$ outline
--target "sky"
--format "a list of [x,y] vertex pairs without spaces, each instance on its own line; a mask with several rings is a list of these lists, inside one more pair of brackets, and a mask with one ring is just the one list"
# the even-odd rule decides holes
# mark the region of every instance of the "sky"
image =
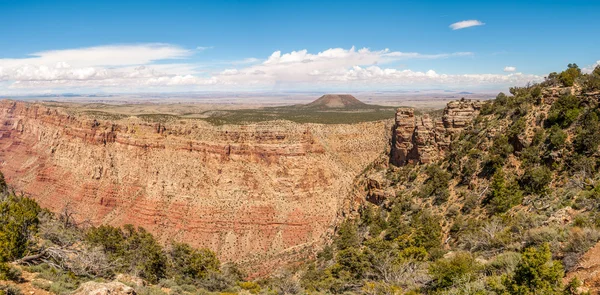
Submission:
[[540,81],[550,72],[563,70],[568,63],[576,63],[587,72],[600,63],[600,22],[596,20],[600,5],[598,0],[540,1],[268,1],[112,1],[18,1],[0,0],[0,95],[21,95],[51,93],[111,93],[217,91],[378,91],[440,89],[468,91],[493,90]]

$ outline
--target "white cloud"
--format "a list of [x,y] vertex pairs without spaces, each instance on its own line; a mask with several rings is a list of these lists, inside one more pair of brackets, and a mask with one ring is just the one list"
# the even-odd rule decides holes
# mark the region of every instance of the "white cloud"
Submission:
[[[584,73],[588,73],[588,74],[593,72],[593,71],[596,67],[600,66],[600,61],[599,59],[596,63],[583,68],[582,71]],[[0,73],[0,78],[1,76],[1,71]]]
[[287,52],[276,51],[264,59],[251,58],[223,63],[227,68],[211,68],[212,72],[198,72],[202,65],[186,63],[186,58],[191,56],[193,51],[167,44],[134,45],[105,46],[79,49],[50,51],[33,54],[32,57],[20,59],[0,59],[0,82],[8,83],[10,89],[19,89],[23,92],[37,90],[67,91],[74,89],[91,91],[99,89],[125,89],[129,91],[147,91],[152,88],[157,91],[182,90],[209,90],[280,89],[308,89],[333,87],[374,89],[378,88],[429,87],[433,85],[451,88],[468,86],[474,88],[490,86],[501,87],[540,81],[541,77],[516,73],[502,75],[482,74],[448,75],[433,70],[425,71],[402,70],[385,65],[396,61],[411,60],[428,60],[466,57],[474,54],[469,52],[443,53],[429,54],[383,50],[333,48],[312,54],[306,50]]
[[157,43],[154,44],[120,45],[100,46],[75,49],[55,50],[38,52],[31,54],[29,58],[15,59],[10,59],[6,58],[0,59],[0,67],[6,68],[24,66],[22,65],[45,66],[54,66],[60,63],[65,63],[73,67],[110,66],[140,65],[149,63],[160,60],[173,59],[182,59],[191,56],[193,52],[174,45]]
[[449,27],[453,30],[458,30],[476,26],[481,26],[486,24],[478,20],[465,20],[463,21],[457,22],[450,25]]
[[256,63],[260,61],[258,58],[244,58],[246,59],[232,61],[231,64],[235,65],[248,64]]
[[200,46],[196,47],[197,52],[198,51],[202,51],[210,49],[212,49],[215,47],[211,46]]
[[504,68],[504,72],[514,72],[516,71],[516,67],[512,66],[507,66]]

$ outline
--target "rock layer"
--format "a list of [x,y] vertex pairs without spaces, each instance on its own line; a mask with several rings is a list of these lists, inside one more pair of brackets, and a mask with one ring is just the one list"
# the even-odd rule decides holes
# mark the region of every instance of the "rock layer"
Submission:
[[250,267],[258,274],[267,272],[282,264],[310,255],[330,236],[338,218],[351,204],[349,197],[354,178],[387,147],[391,122],[374,122],[346,125],[299,124],[288,122],[275,122],[242,126],[213,126],[200,120],[183,120],[160,123],[145,122],[137,118],[108,121],[98,120],[57,107],[2,100],[0,104],[0,168],[15,188],[31,195],[43,206],[58,211],[68,204],[76,211],[78,219],[118,226],[128,224],[143,226],[164,241],[174,240],[186,242],[198,247],[207,247],[217,252],[222,261],[234,261]]
[[449,102],[444,110],[443,116],[438,119],[426,114],[422,116],[415,116],[413,108],[399,108],[396,113],[395,124],[393,128],[392,143],[390,158],[390,162],[397,166],[403,166],[412,163],[430,163],[442,158],[448,149],[453,138],[459,134],[478,115],[482,105],[479,100],[462,100]]

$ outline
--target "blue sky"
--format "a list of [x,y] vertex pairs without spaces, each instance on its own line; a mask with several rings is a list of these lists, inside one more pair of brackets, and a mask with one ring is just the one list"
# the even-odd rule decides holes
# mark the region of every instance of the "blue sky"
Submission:
[[[309,89],[423,89],[440,87],[472,90],[502,88],[509,84],[538,80],[549,72],[562,70],[571,61],[589,69],[600,60],[600,22],[596,21],[600,1],[275,1],[0,1],[0,84],[6,93],[85,91],[112,91],[116,92],[155,91]],[[449,26],[454,23],[467,20],[479,21],[484,24],[453,31]],[[113,62],[106,59],[122,53],[122,61]],[[279,51],[280,58],[269,60],[270,55]],[[60,50],[75,50],[63,55]]]

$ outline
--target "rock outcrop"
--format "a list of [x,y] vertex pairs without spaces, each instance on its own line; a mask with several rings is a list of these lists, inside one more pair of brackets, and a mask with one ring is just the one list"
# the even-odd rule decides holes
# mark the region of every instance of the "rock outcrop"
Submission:
[[118,282],[101,283],[99,282],[90,281],[84,283],[76,290],[71,294],[76,295],[137,295],[134,289],[122,283]]
[[0,168],[17,190],[30,194],[44,207],[58,212],[68,204],[77,212],[77,218],[117,226],[132,224],[145,227],[163,241],[177,240],[216,251],[223,262],[233,261],[249,267],[254,274],[268,272],[279,266],[314,253],[331,234],[338,219],[352,203],[350,193],[355,177],[388,146],[391,121],[372,122],[349,125],[300,124],[288,122],[214,126],[200,120],[178,120],[165,123],[153,123],[134,117],[110,121],[96,119],[58,107],[2,100],[0,104]]
[[443,157],[448,149],[453,138],[459,134],[479,113],[482,104],[479,100],[464,100],[454,101],[448,103],[441,118],[437,119],[427,114],[420,116],[415,116],[413,108],[399,108],[396,113],[395,124],[393,128],[392,143],[390,158],[390,162],[397,166],[403,166],[410,163],[430,163]]

